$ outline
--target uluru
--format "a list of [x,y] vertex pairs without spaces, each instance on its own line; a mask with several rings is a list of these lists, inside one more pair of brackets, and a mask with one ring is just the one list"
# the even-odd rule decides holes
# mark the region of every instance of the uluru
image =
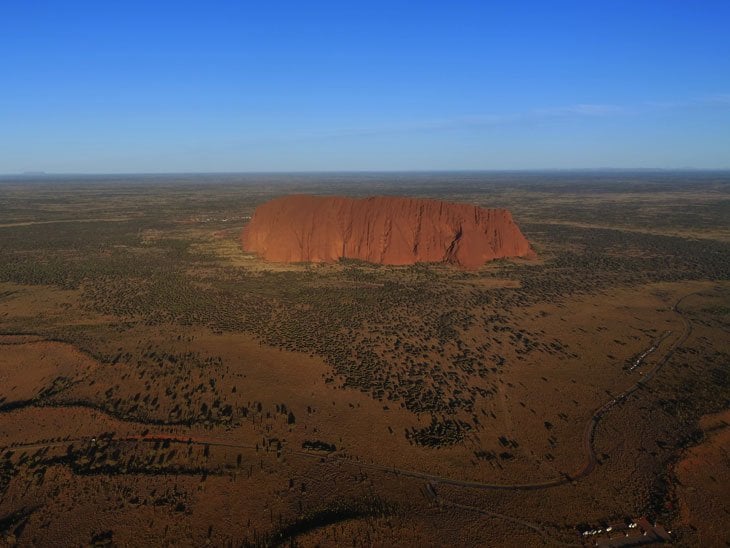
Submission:
[[408,265],[418,263],[446,263],[469,269],[478,268],[490,260],[512,257],[534,257],[534,252],[507,209],[490,209],[468,204],[395,196],[380,196],[358,199],[336,196],[290,195],[274,199],[259,206],[241,235],[243,250],[257,254],[267,261],[286,263],[310,262],[314,263],[335,262],[342,258],[356,259],[384,265]]

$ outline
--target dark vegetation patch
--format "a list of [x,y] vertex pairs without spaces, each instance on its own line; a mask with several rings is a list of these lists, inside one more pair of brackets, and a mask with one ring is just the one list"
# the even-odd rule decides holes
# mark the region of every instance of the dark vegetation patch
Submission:
[[264,544],[269,544],[273,546],[290,545],[296,545],[296,537],[320,528],[330,526],[350,520],[369,518],[384,517],[393,513],[394,509],[392,505],[375,496],[354,500],[334,500],[321,507],[313,509],[292,523],[281,528],[268,535],[265,539],[259,538],[248,540],[244,544],[248,546],[258,546]]
[[302,444],[302,448],[304,449],[322,451],[329,452],[333,452],[337,450],[335,444],[330,443],[318,440],[305,440]]
[[20,538],[27,522],[36,509],[23,507],[18,510],[1,517],[0,518],[0,534],[7,536],[12,535],[16,541]]

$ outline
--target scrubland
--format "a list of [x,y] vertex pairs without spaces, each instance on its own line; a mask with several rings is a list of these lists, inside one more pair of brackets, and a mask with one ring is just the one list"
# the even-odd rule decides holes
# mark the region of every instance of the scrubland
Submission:
[[[722,479],[727,476],[726,421],[701,417],[727,411],[730,310],[730,179],[724,174],[551,175],[443,174],[404,176],[249,177],[0,181],[0,543],[24,545],[92,544],[259,545],[510,545],[611,542],[607,533],[586,538],[582,533],[646,516],[672,530],[673,538],[686,545],[727,541],[727,529],[718,525],[730,508]],[[344,260],[334,265],[277,265],[241,251],[238,236],[256,206],[268,198],[297,191],[358,196],[387,193],[426,196],[509,209],[539,255],[537,260],[494,261],[475,273],[440,265],[389,267]]]

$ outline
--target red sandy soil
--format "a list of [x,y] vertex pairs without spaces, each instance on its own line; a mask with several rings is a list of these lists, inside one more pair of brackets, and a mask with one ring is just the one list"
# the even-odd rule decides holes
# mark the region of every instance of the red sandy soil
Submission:
[[730,530],[728,526],[730,515],[730,496],[727,489],[730,484],[730,431],[727,427],[730,422],[730,411],[726,411],[704,417],[700,424],[705,433],[703,442],[687,451],[682,460],[677,463],[675,472],[679,481],[678,492],[681,520],[681,525],[695,527],[698,540],[702,546],[726,546],[730,544]]
[[535,255],[529,243],[513,220],[509,211],[502,209],[487,209],[472,205],[403,197],[374,197],[358,199],[304,195],[291,195],[272,200],[258,207],[252,219],[241,234],[244,250],[257,253],[266,260],[276,262],[334,262],[343,257],[390,265],[406,265],[418,263],[448,263],[470,269],[478,268],[490,260],[507,257],[531,257]]

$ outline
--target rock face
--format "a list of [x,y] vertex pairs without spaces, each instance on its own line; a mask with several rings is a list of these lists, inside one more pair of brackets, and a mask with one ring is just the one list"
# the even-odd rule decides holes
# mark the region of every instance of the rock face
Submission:
[[407,265],[419,262],[452,264],[471,269],[478,268],[488,261],[504,257],[531,257],[535,254],[508,211],[503,209],[487,209],[472,205],[403,197],[375,197],[360,199],[333,196],[291,195],[272,200],[259,206],[241,235],[244,250],[257,253],[266,260],[276,262],[334,262],[341,258],[352,258],[374,263],[393,265]]

